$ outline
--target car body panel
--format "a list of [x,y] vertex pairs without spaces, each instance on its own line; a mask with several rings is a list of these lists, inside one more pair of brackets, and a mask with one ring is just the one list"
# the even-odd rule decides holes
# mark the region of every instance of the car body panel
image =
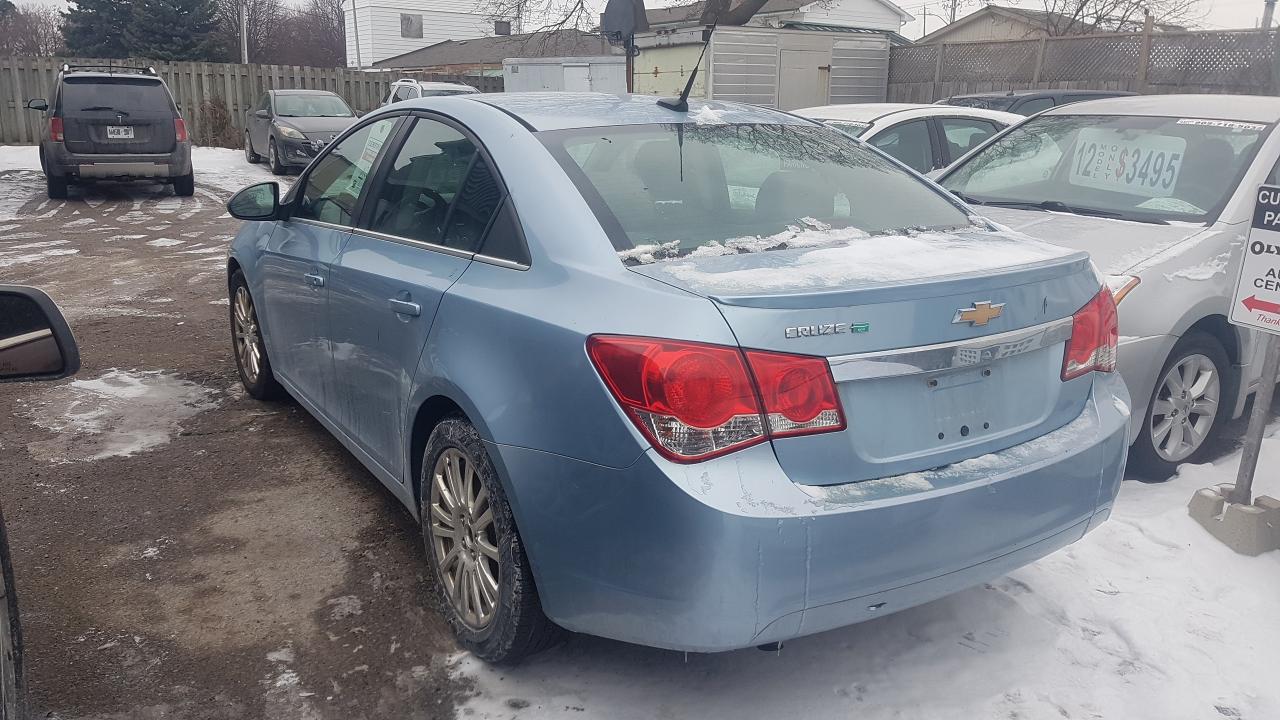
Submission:
[[[529,127],[566,128],[680,122],[812,123],[797,117],[743,105],[695,102],[687,115],[660,108],[648,97],[548,93],[404,101],[393,110],[428,113],[464,126],[482,145],[508,194],[528,246],[528,263],[511,263],[412,243],[388,243],[361,231],[331,241],[286,271],[267,268],[280,254],[286,220],[263,242],[263,227],[250,222],[233,243],[231,256],[250,276],[272,357],[310,343],[308,328],[281,329],[295,313],[311,313],[313,298],[286,280],[315,261],[327,262],[328,344],[339,391],[310,393],[286,370],[281,382],[415,514],[419,511],[415,485],[424,438],[418,431],[419,413],[462,411],[481,436],[510,503],[548,616],[568,628],[645,644],[689,650],[723,650],[815,632],[870,617],[860,599],[874,597],[886,613],[989,578],[1074,540],[1106,514],[1118,488],[1125,457],[1128,398],[1117,375],[1094,373],[1061,383],[1062,341],[1025,356],[1038,380],[1052,379],[1054,392],[1037,399],[1051,410],[1033,439],[989,453],[975,446],[919,468],[965,459],[944,468],[864,482],[852,470],[827,463],[822,487],[795,478],[812,437],[778,438],[701,463],[679,464],[659,456],[613,396],[585,351],[588,337],[601,333],[670,338],[727,346],[781,347],[782,324],[815,315],[815,306],[884,312],[886,327],[863,348],[901,348],[948,338],[979,339],[1008,328],[975,328],[951,322],[958,311],[987,295],[1004,293],[1010,329],[1065,320],[1100,289],[1100,279],[1080,254],[1056,248],[1036,261],[939,278],[922,275],[901,282],[833,290],[712,296],[648,266],[626,267],[582,194]],[[420,315],[405,319],[386,303],[405,290],[424,302]],[[996,246],[1003,234],[979,223],[961,243]],[[787,350],[835,357],[858,346],[829,344]],[[785,262],[786,255],[756,253],[756,262]],[[961,368],[929,376],[947,379],[967,373]],[[274,286],[256,279],[270,272],[281,276]],[[911,333],[902,318],[917,321],[921,332]]]

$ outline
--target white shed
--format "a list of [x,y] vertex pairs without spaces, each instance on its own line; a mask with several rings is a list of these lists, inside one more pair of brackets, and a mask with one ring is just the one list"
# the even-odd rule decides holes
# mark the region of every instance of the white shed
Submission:
[[503,61],[504,92],[543,91],[588,91],[612,93],[625,93],[627,89],[626,76],[626,59],[621,56],[596,56],[588,57],[508,58]]

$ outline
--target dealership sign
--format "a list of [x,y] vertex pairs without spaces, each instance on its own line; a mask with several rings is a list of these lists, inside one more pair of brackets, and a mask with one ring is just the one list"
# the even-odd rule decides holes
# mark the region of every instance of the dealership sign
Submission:
[[1242,262],[1229,316],[1232,323],[1280,335],[1280,186],[1261,186],[1258,191],[1251,230],[1245,245]]

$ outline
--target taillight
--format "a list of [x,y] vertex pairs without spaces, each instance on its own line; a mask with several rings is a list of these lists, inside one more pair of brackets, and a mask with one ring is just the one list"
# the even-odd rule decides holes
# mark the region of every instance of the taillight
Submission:
[[[683,463],[703,460],[760,443],[769,437],[805,434],[843,429],[844,421],[825,359],[754,351],[745,353],[734,347],[670,340],[619,336],[592,336],[587,343],[588,354],[612,394],[654,447],[667,458]],[[752,383],[753,372],[759,385]]]
[[188,135],[185,120],[181,118],[175,118],[174,121],[176,140],[178,142],[186,142],[188,139]]
[[842,430],[845,425],[834,382],[829,365],[824,358],[751,350],[745,353],[758,387],[766,415],[769,433],[776,437]]
[[1105,287],[1085,305],[1073,315],[1072,335],[1067,344],[1061,374],[1063,382],[1093,371],[1110,372],[1115,370],[1118,345],[1118,319],[1116,307],[1111,290]]
[[58,142],[64,141],[64,132],[63,119],[55,116],[49,119],[51,141]]

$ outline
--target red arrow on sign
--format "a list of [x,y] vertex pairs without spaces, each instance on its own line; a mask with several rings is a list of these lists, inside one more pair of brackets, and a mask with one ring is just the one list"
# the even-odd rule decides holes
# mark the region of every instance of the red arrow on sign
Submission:
[[1257,311],[1280,315],[1280,304],[1258,300],[1253,294],[1241,302],[1251,312]]

